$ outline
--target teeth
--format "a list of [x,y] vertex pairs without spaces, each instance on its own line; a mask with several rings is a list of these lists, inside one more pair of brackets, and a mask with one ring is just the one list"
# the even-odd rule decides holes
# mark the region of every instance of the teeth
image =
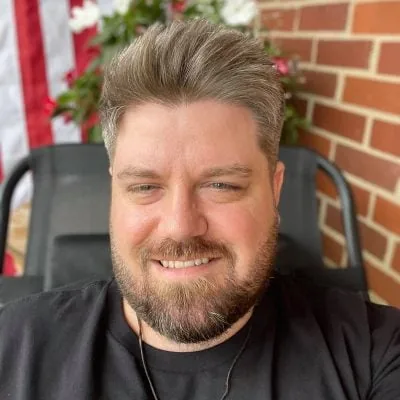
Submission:
[[185,268],[188,267],[192,267],[196,264],[195,263],[194,261],[186,261],[183,263]]
[[209,263],[210,259],[208,258],[202,258],[200,259],[191,260],[185,261],[178,261],[162,260],[160,261],[163,267],[170,268],[184,268],[196,266]]

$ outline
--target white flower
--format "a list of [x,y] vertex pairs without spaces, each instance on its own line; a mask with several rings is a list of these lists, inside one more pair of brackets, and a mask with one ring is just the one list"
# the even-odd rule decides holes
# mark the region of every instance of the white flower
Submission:
[[253,19],[256,16],[257,10],[256,0],[225,0],[224,4],[221,10],[221,14],[222,18],[227,25],[234,26],[244,26],[249,24]]
[[117,12],[122,15],[125,15],[128,11],[130,7],[131,3],[131,0],[114,0],[114,7]]
[[100,19],[100,8],[93,2],[89,0],[84,0],[83,7],[78,7],[76,6],[71,9],[72,17],[69,21],[69,25],[71,29],[74,33],[80,33],[85,29],[93,26],[97,24]]

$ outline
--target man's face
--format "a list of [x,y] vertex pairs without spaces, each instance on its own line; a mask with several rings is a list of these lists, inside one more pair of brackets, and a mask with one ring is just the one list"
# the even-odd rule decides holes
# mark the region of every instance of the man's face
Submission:
[[247,108],[207,100],[169,108],[161,105],[147,104],[128,111],[121,122],[112,165],[112,196],[110,228],[114,271],[124,297],[140,318],[161,334],[177,342],[188,343],[200,342],[218,336],[249,311],[263,291],[268,280],[275,251],[277,228],[277,216],[276,207],[283,177],[283,166],[279,163],[272,175],[267,160],[257,143],[257,124]]

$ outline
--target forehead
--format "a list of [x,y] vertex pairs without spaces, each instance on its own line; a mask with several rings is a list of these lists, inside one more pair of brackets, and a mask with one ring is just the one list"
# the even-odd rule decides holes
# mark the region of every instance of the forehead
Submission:
[[266,160],[258,145],[257,134],[257,124],[251,112],[247,109],[241,106],[226,104],[212,100],[206,100],[197,102],[170,107],[158,104],[148,103],[127,111],[121,121],[116,143],[114,163],[123,167],[128,163],[141,164],[146,167],[151,166],[164,168],[176,166],[180,163],[188,166],[192,169],[198,169],[231,164],[252,164],[257,161]]

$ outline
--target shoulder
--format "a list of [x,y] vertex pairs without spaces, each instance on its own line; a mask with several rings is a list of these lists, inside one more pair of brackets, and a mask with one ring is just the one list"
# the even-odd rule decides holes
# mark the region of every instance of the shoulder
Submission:
[[334,288],[327,288],[296,279],[277,278],[277,305],[285,320],[297,331],[306,330],[315,342],[315,346],[326,346],[335,363],[342,371],[351,366],[348,372],[353,374],[363,381],[362,385],[370,395],[369,399],[382,398],[389,399],[400,398],[400,331],[400,310],[393,307],[374,304],[365,300],[357,294]]
[[108,282],[101,281],[83,285],[79,287],[67,287],[26,297],[7,304],[0,311],[0,382],[2,382],[0,393],[21,393],[36,390],[41,393],[48,393],[52,382],[61,382],[67,369],[78,370],[78,365],[94,352],[94,344],[101,340],[104,335],[105,330],[103,321],[107,321],[105,314],[107,300]]
[[389,306],[378,305],[364,299],[357,293],[333,287],[327,287],[313,283],[302,277],[277,276],[277,282],[279,303],[288,311],[299,312],[303,309],[313,313],[317,319],[335,319],[353,321],[358,324],[363,324],[370,331],[383,325],[390,326],[394,329],[400,329],[400,309]]
[[71,321],[76,321],[88,319],[88,314],[96,312],[96,308],[104,305],[109,281],[97,281],[83,285],[73,285],[66,287],[25,297],[9,303],[0,309],[0,339],[8,335],[21,334],[26,328],[43,331],[52,327],[58,324],[65,326]]

